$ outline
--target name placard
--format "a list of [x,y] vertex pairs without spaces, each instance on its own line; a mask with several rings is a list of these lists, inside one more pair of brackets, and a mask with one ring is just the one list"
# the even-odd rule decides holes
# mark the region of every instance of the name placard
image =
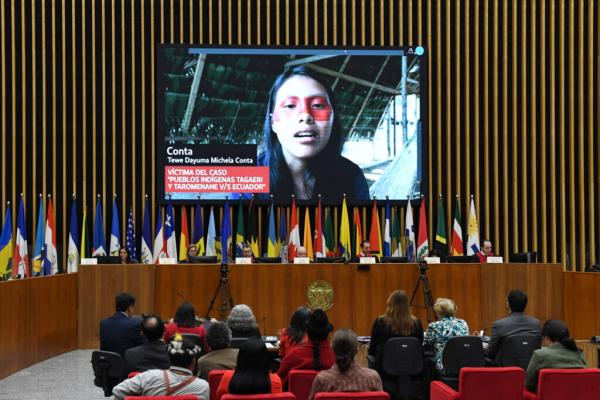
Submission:
[[425,262],[428,264],[440,264],[440,257],[424,257]]
[[252,258],[250,257],[236,257],[235,262],[237,264],[252,264]]
[[359,259],[359,263],[362,264],[372,264],[377,262],[376,257],[370,256],[368,257],[360,257]]
[[310,259],[307,257],[295,257],[294,260],[294,264],[308,264],[310,263]]
[[488,256],[487,259],[487,263],[503,263],[503,257],[499,256]]
[[80,260],[80,264],[83,265],[96,265],[97,263],[97,258],[83,258]]

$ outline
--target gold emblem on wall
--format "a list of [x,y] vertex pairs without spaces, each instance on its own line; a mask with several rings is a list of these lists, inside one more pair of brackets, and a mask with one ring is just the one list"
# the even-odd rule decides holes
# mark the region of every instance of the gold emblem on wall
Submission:
[[318,280],[313,282],[308,286],[307,293],[307,303],[309,307],[313,310],[320,309],[325,310],[329,310],[333,306],[333,302],[334,294],[332,286],[327,282],[323,280]]

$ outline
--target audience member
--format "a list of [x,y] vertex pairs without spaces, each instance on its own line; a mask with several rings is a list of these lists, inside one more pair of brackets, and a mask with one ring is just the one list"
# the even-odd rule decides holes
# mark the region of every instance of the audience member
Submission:
[[154,369],[144,372],[124,381],[113,388],[114,400],[121,400],[128,396],[164,396],[187,395],[195,395],[201,400],[209,400],[210,389],[206,381],[196,377],[192,373],[196,363],[196,358],[201,349],[190,339],[177,334],[167,347],[171,367],[167,370]]
[[387,301],[387,307],[385,313],[377,318],[373,323],[369,348],[369,355],[378,356],[383,350],[385,344],[390,338],[397,337],[416,337],[421,342],[423,342],[423,328],[421,322],[416,316],[412,315],[407,294],[404,290],[397,290],[391,293]]
[[251,394],[282,393],[282,387],[281,379],[275,374],[271,374],[269,368],[271,359],[264,342],[259,338],[249,338],[240,345],[236,366],[234,371],[227,371],[223,376],[217,390],[216,399],[211,400],[218,400],[225,394]]
[[213,322],[209,328],[206,336],[210,352],[202,356],[198,361],[199,376],[204,379],[208,379],[208,375],[211,370],[235,369],[238,355],[238,349],[230,348],[232,335],[230,329],[225,323],[219,322]]
[[481,250],[476,255],[480,263],[486,263],[487,261],[487,257],[490,256],[495,256],[492,252],[492,244],[490,240],[484,240],[483,243]]
[[116,312],[111,316],[104,319],[100,322],[100,350],[116,352],[124,356],[126,350],[142,344],[146,341],[141,334],[140,319],[131,318],[135,305],[135,297],[128,293],[119,293],[116,297]]
[[172,336],[176,333],[194,334],[199,336],[199,344],[204,352],[206,352],[208,348],[206,341],[206,331],[201,322],[196,319],[196,313],[192,303],[184,302],[177,308],[174,319],[171,323],[167,324],[163,338],[166,343],[170,342]]
[[524,313],[528,300],[526,293],[520,290],[516,289],[510,291],[507,297],[507,307],[509,311],[509,315],[502,319],[495,321],[492,327],[492,335],[485,354],[490,358],[498,360],[501,356],[503,341],[509,336],[519,334],[529,334],[540,335],[541,327],[540,321],[536,318],[529,316]]
[[143,335],[147,339],[147,343],[126,350],[125,357],[126,373],[137,371],[142,372],[151,369],[168,369],[170,365],[169,358],[166,349],[166,344],[163,342],[162,337],[164,330],[164,324],[161,318],[157,315],[144,316],[141,326]]
[[526,372],[525,385],[528,390],[533,391],[537,391],[539,371],[546,368],[557,369],[566,369],[587,368],[587,363],[581,351],[577,348],[574,340],[570,338],[568,329],[564,322],[560,320],[549,320],[545,322],[541,332],[543,339],[542,343],[544,347],[535,351],[530,361]]
[[282,360],[280,367],[277,373],[281,378],[286,390],[289,371],[294,369],[309,370],[314,370],[318,371],[331,368],[335,362],[335,357],[327,338],[329,333],[333,330],[333,326],[329,322],[326,314],[322,309],[317,309],[312,314],[309,320],[307,327],[308,342],[299,345],[290,350]]
[[261,337],[255,317],[250,307],[244,304],[240,304],[233,307],[226,321],[226,322],[232,333],[232,338],[238,338]]
[[442,298],[438,298],[434,304],[434,308],[438,321],[430,323],[427,330],[424,335],[424,344],[433,346],[435,367],[438,373],[443,374],[442,353],[449,338],[457,336],[467,336],[469,331],[467,323],[463,320],[455,317],[457,309],[456,304],[450,299]]
[[355,361],[355,357],[358,351],[358,343],[356,334],[351,329],[340,329],[333,335],[332,346],[336,364],[327,370],[319,372],[315,379],[309,396],[309,400],[313,400],[316,394],[320,392],[350,392],[379,391],[383,390],[381,378],[375,370],[359,366]]
[[279,356],[283,358],[292,348],[300,344],[307,342],[308,338],[306,333],[308,321],[311,314],[310,308],[304,306],[300,307],[293,313],[288,327],[280,331],[279,346]]

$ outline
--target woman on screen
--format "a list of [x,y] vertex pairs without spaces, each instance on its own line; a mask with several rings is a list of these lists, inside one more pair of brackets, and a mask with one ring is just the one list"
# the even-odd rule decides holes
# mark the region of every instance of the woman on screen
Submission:
[[316,199],[320,193],[326,202],[337,202],[345,192],[349,200],[369,200],[369,189],[364,175],[358,166],[341,155],[343,140],[340,123],[333,104],[333,97],[329,88],[308,69],[304,67],[294,67],[283,72],[275,81],[268,97],[263,139],[264,151],[259,156],[259,164],[270,166],[270,190],[276,202],[287,201],[292,193],[300,200]]

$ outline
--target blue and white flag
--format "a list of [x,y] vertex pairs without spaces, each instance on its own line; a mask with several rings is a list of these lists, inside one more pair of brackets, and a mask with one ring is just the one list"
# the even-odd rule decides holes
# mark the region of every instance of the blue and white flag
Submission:
[[150,264],[153,262],[152,247],[151,224],[150,221],[150,215],[149,200],[147,196],[146,196],[144,212],[142,232],[141,255],[141,262],[145,264]]
[[96,209],[96,212],[94,226],[92,257],[102,256],[106,256],[106,252],[105,233],[103,223],[102,210],[101,205],[100,198],[98,197]]
[[386,198],[385,219],[384,229],[383,236],[383,257],[387,257],[391,256],[391,227],[391,208],[389,198]]
[[159,206],[155,234],[153,252],[153,262],[158,263],[159,258],[165,258],[165,252],[164,233],[162,223],[162,210]]
[[216,249],[216,229],[213,206],[211,206],[208,225],[207,231],[206,248],[206,256],[217,256]]
[[21,194],[21,198],[18,217],[15,246],[15,253],[13,261],[13,278],[19,277],[22,278],[29,277],[31,273],[29,265],[27,238],[24,207],[23,194]]
[[130,210],[127,225],[126,248],[130,258],[133,262],[138,260],[137,256],[136,245],[135,228],[133,212],[132,207],[130,207]]
[[175,223],[172,202],[170,197],[169,197],[165,219],[165,229],[166,251],[166,256],[169,258],[173,258],[177,259],[177,247],[176,242]]
[[120,229],[118,213],[117,202],[116,196],[115,194],[113,201],[112,221],[110,241],[110,248],[109,252],[111,256],[119,256],[120,245],[121,241],[120,234]]
[[79,232],[78,228],[77,207],[76,197],[73,196],[71,211],[71,216],[69,234],[68,242],[67,265],[67,272],[77,272],[79,263],[80,256],[79,251]]
[[409,199],[406,211],[405,227],[406,247],[406,256],[409,262],[414,261],[416,248],[415,247],[415,236],[412,209],[410,199]]

